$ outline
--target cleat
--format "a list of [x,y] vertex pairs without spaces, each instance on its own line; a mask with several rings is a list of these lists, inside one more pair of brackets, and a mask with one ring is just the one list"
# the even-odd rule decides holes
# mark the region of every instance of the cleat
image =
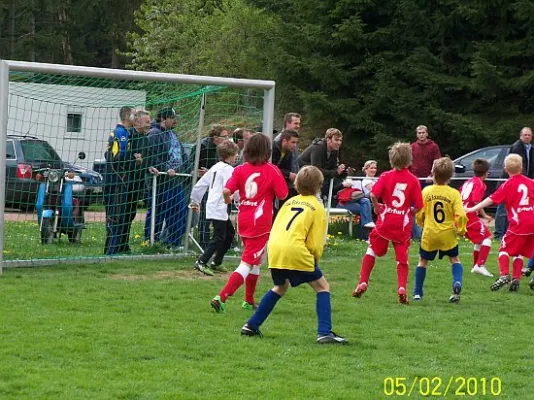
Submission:
[[248,325],[248,323],[246,323],[241,329],[241,335],[244,336],[257,336],[261,338],[263,336],[259,329],[255,329]]
[[344,338],[337,335],[333,332],[331,331],[329,334],[325,335],[318,334],[317,337],[317,343],[320,344],[340,344],[344,345],[348,343],[348,341]]
[[522,276],[527,277],[529,277],[534,271],[534,267],[526,267],[521,270],[521,272]]
[[228,269],[227,269],[220,264],[216,264],[213,262],[211,262],[210,265],[210,269],[213,271],[223,273],[228,272]]
[[459,303],[460,301],[460,295],[458,294],[452,293],[450,297],[449,298],[449,303]]
[[211,300],[210,304],[213,309],[218,313],[223,312],[226,310],[226,306],[225,302],[222,302],[220,296],[218,295]]
[[413,295],[413,300],[414,302],[418,302],[422,300],[422,296],[418,294],[414,294],[416,295]]
[[534,290],[534,278],[532,278],[529,283],[529,286],[531,290]]
[[459,281],[453,283],[453,290],[451,295],[449,298],[449,303],[459,303],[460,301],[460,294],[462,290],[462,286],[461,282],[457,282]]
[[368,285],[364,282],[361,282],[352,293],[352,296],[358,298],[360,298],[367,290]]
[[195,262],[194,269],[208,276],[214,276],[214,274],[212,270],[205,264],[202,262],[198,260]]
[[488,277],[493,277],[494,275],[488,271],[484,265],[480,266],[475,265],[471,270],[471,273],[474,273],[482,275]]
[[409,305],[409,302],[406,295],[406,289],[403,287],[402,287],[398,289],[398,296],[399,302],[400,304]]
[[510,275],[502,275],[504,276],[500,276],[499,279],[494,282],[490,287],[490,288],[492,291],[496,291],[500,289],[504,286],[510,283]]
[[252,310],[250,311],[257,309],[257,305],[254,303],[249,303],[245,301],[242,302],[241,308],[245,310]]
[[509,291],[513,292],[518,291],[520,282],[519,279],[515,278],[517,279],[513,279],[509,287]]

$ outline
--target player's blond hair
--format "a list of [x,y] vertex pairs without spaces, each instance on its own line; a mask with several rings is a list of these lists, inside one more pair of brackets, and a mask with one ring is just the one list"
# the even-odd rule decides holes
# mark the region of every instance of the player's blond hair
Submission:
[[302,195],[316,195],[320,191],[324,178],[322,173],[317,167],[313,166],[305,166],[298,172],[294,182],[295,187],[298,192]]
[[218,150],[218,155],[221,160],[225,160],[229,158],[238,154],[239,153],[239,149],[238,145],[233,142],[229,140],[225,140],[225,141],[218,145],[217,152]]
[[402,170],[400,169],[407,168],[412,162],[412,151],[410,143],[402,142],[398,142],[393,145],[389,147],[389,159],[391,167],[397,170]]
[[522,173],[523,167],[523,161],[521,156],[517,154],[510,154],[505,158],[504,163],[505,168],[509,175],[517,175],[521,173]]
[[448,183],[453,175],[454,169],[454,165],[452,160],[448,157],[442,157],[433,161],[432,174],[435,182],[439,185],[444,185]]

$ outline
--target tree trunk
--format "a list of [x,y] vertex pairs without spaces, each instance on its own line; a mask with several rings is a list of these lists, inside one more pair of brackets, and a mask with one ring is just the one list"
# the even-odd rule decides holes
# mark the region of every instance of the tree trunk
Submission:
[[29,21],[30,46],[29,48],[28,55],[28,59],[31,63],[36,61],[36,59],[35,40],[36,34],[35,7],[35,1],[33,0],[31,2],[31,7]]
[[73,64],[72,52],[71,48],[69,35],[68,28],[68,16],[66,8],[62,8],[59,12],[59,19],[60,23],[63,27],[62,32],[62,44],[64,59],[64,64],[71,65]]

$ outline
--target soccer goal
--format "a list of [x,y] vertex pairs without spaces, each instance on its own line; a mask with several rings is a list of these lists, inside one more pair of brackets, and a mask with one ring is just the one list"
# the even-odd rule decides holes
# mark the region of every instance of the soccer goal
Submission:
[[[173,209],[162,211],[160,205],[167,201],[165,188],[178,186],[181,192],[180,207],[188,200],[192,185],[197,181],[202,141],[216,125],[227,130],[231,138],[234,130],[240,127],[269,133],[273,131],[274,81],[240,79],[96,68],[0,60],[0,212],[3,227],[0,231],[0,267],[96,261],[125,258],[168,258],[197,251],[196,222],[190,210],[180,217],[177,225]],[[173,112],[174,126],[167,146],[157,146],[135,153],[133,141],[118,134],[109,144],[110,133],[114,131],[124,107],[131,109],[128,120],[137,134],[147,129],[140,129],[143,114],[158,125]],[[154,175],[146,173],[146,162],[162,161],[167,155],[173,162],[178,176],[170,177],[164,174]],[[105,253],[118,233],[128,239],[120,245],[124,247],[111,257]],[[120,170],[108,161],[109,157],[123,161],[122,167],[139,163],[135,173],[127,169]],[[136,195],[132,197],[126,182],[137,178]],[[169,154],[153,154],[156,148]],[[179,232],[171,231],[173,226],[179,226]],[[172,243],[165,242],[174,234]],[[121,147],[121,140],[125,140],[125,148]],[[181,144],[176,148],[175,137]]]

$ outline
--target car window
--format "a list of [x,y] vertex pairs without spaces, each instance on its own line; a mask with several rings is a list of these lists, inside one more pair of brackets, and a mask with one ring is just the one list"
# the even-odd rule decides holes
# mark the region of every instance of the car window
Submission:
[[14,150],[14,145],[13,141],[8,141],[10,140],[6,141],[6,159],[16,159],[15,148]]
[[486,159],[490,164],[491,167],[497,162],[500,154],[503,148],[487,148],[474,152],[474,153],[459,160],[462,165],[468,170],[472,170],[472,164],[475,159],[479,158]]
[[56,152],[47,142],[35,140],[21,140],[21,145],[25,161],[28,162],[62,161],[59,156]]

